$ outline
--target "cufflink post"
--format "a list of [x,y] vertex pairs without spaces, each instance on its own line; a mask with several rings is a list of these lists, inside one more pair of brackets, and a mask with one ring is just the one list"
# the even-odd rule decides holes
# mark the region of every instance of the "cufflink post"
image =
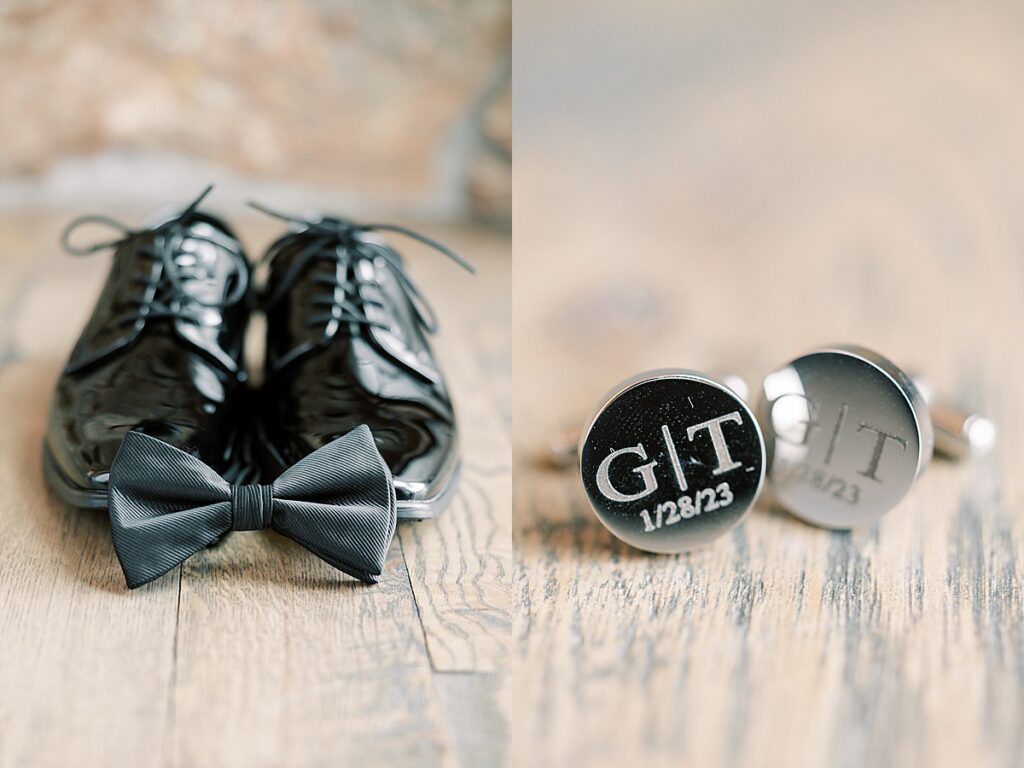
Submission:
[[996,443],[998,430],[991,420],[980,414],[961,411],[948,404],[936,401],[932,389],[926,380],[918,376],[913,376],[913,381],[927,404],[934,431],[934,451],[944,458],[956,461],[981,458],[991,453]]

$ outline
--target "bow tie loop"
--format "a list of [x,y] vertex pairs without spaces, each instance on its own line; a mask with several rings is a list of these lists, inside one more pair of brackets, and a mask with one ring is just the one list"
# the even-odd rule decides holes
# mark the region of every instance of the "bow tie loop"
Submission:
[[232,523],[231,527],[233,531],[250,531],[270,528],[273,520],[273,508],[274,494],[272,485],[246,484],[248,485],[232,485],[231,490],[231,507]]

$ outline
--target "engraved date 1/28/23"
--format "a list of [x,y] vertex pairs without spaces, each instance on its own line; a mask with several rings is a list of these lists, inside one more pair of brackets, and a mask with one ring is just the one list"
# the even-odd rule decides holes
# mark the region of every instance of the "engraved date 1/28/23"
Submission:
[[787,464],[776,458],[776,482],[796,482],[853,506],[857,505],[860,500],[860,487],[856,484],[822,470],[803,463]]
[[639,513],[644,523],[644,532],[652,532],[666,526],[674,525],[684,519],[692,518],[706,512],[711,512],[729,506],[735,499],[728,483],[724,482],[713,488],[705,488],[698,490],[691,496],[687,494],[682,495],[675,501],[671,500],[658,504],[652,512],[646,509]]

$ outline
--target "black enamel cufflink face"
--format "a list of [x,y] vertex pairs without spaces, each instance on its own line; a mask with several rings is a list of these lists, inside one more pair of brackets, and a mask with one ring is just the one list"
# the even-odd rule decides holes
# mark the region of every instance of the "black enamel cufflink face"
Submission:
[[685,552],[721,536],[739,522],[756,501],[765,479],[765,443],[754,415],[741,398],[724,384],[698,373],[681,370],[663,370],[641,374],[622,383],[609,394],[579,441],[581,475],[586,494],[599,520],[616,536],[636,548],[658,553]]
[[764,431],[768,455],[768,475],[776,501],[795,515],[811,523],[828,528],[844,529],[874,522],[900,502],[929,463],[935,447],[954,459],[987,452],[995,438],[994,428],[986,418],[962,415],[941,405],[930,408],[918,384],[885,357],[861,347],[843,345],[818,350],[795,359],[766,377],[757,411]]

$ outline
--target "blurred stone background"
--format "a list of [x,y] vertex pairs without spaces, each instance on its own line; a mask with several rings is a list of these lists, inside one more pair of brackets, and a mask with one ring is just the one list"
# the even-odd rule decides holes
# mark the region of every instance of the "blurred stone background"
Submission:
[[507,230],[511,213],[511,127],[510,68],[511,0],[294,0],[274,3],[257,0],[74,0],[0,0],[0,209],[25,206],[148,205],[192,196],[208,181],[217,182],[221,201],[260,195],[281,206],[329,206],[353,214],[369,211],[431,219],[480,221]]

